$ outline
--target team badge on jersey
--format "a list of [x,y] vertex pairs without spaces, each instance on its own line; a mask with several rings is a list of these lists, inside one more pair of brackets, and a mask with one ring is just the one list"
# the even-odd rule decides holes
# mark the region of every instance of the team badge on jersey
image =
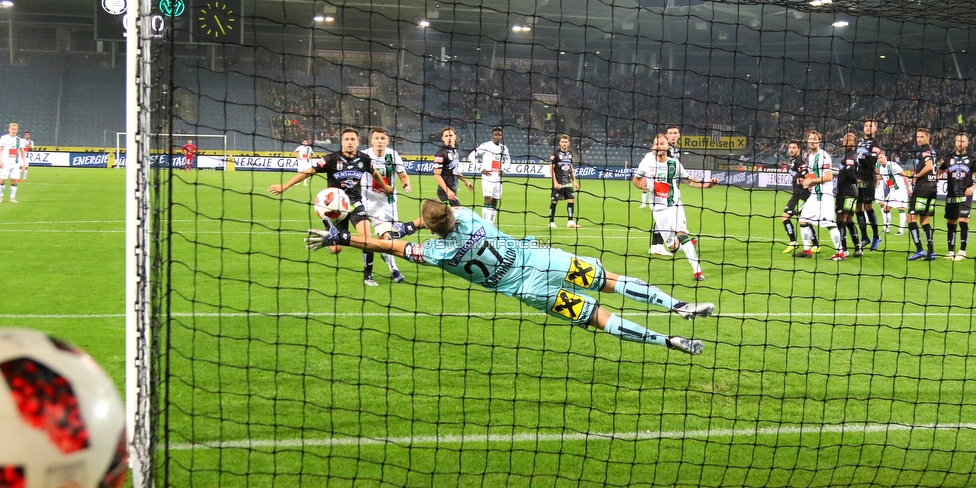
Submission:
[[556,299],[551,311],[555,313],[566,317],[574,321],[578,319],[583,311],[584,303],[584,299],[580,296],[569,292],[561,288],[557,294]]
[[592,284],[595,277],[595,266],[577,258],[572,258],[570,269],[565,277],[565,281],[584,288],[589,288]]

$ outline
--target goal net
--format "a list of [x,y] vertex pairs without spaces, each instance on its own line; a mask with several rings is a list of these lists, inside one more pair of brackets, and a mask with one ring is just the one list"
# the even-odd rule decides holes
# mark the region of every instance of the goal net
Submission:
[[[189,137],[234,159],[233,171],[186,174],[158,165],[141,169],[149,200],[145,245],[150,291],[142,398],[152,407],[136,420],[149,435],[138,456],[155,486],[480,485],[707,486],[964,486],[976,483],[976,396],[970,387],[975,263],[966,255],[968,198],[950,192],[971,184],[957,134],[973,132],[976,37],[969,2],[639,0],[635,2],[521,1],[490,3],[227,1],[192,3],[162,39],[147,40],[148,91],[137,121],[151,148],[176,148]],[[356,151],[317,166],[309,179],[297,179],[300,153],[311,149],[313,161],[342,148],[349,127],[358,131],[354,149],[370,149],[376,127],[386,129],[411,187],[391,173],[400,222],[420,217],[426,199],[443,200],[456,152],[460,176],[455,228],[441,239],[427,231],[371,246],[395,252],[402,283],[379,252],[371,256],[349,244],[338,254],[306,249],[307,229],[324,229],[312,201],[330,181],[381,205],[373,186],[360,187]],[[683,303],[715,303],[717,316],[682,320]],[[475,149],[493,141],[496,126],[511,162],[489,151],[469,161]],[[445,149],[444,126],[457,136],[457,150]],[[916,185],[915,206],[910,215],[905,185]],[[492,168],[506,170],[496,193]]]

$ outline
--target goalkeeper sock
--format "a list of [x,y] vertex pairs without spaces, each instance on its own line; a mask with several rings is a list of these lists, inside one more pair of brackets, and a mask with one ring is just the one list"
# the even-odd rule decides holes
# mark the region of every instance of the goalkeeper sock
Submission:
[[370,276],[372,275],[375,253],[375,252],[370,251],[368,252],[363,252],[364,276]]
[[957,224],[953,223],[947,223],[947,230],[948,252],[954,252],[955,248],[956,232]]
[[618,278],[614,287],[614,292],[618,294],[634,300],[671,310],[679,301],[671,297],[655,286],[649,284],[642,280],[621,275]]
[[968,222],[959,222],[960,236],[959,235],[960,241],[960,251],[962,252],[966,251],[969,230],[968,227]]
[[790,245],[796,245],[796,239],[795,230],[791,218],[783,222],[784,226],[790,240]]
[[608,320],[606,325],[604,331],[621,339],[628,341],[666,346],[667,336],[647,329],[635,323],[612,314]]
[[552,202],[550,207],[549,214],[549,219],[550,223],[553,223],[557,204],[556,202]]

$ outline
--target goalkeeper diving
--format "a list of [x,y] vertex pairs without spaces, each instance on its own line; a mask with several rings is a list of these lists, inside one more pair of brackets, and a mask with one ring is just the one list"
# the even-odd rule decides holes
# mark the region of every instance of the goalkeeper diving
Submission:
[[611,292],[674,312],[686,319],[712,315],[716,306],[711,303],[687,303],[671,297],[658,288],[639,279],[615,274],[605,270],[598,259],[577,256],[555,248],[540,247],[532,238],[517,240],[503,233],[490,222],[469,209],[450,206],[433,200],[423,202],[421,216],[412,222],[395,224],[393,233],[397,238],[409,235],[423,228],[429,229],[437,238],[418,243],[353,235],[337,228],[328,219],[324,219],[327,230],[310,229],[305,242],[310,251],[333,245],[350,246],[363,250],[388,253],[418,264],[435,266],[471,282],[515,298],[533,308],[585,328],[590,325],[627,341],[659,345],[694,355],[701,354],[703,347],[702,341],[657,333],[608,311],[581,290]]

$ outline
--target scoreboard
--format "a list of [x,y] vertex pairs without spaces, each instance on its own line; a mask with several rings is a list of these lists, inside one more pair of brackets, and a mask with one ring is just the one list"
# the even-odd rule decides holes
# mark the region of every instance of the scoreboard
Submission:
[[[168,39],[171,35],[177,43],[237,44],[243,42],[243,17],[241,13],[242,0],[152,0],[151,29],[153,39]],[[128,29],[132,23],[132,14],[126,10],[126,0],[94,0],[95,16],[95,39],[105,41],[121,41],[126,39]]]

